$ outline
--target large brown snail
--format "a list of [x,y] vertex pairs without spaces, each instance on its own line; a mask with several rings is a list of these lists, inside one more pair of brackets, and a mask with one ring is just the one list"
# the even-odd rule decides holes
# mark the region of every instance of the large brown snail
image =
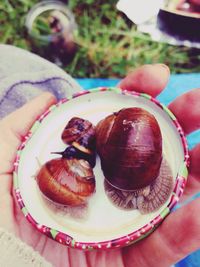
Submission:
[[141,213],[146,213],[151,212],[159,208],[168,198],[172,188],[172,179],[170,169],[165,159],[163,159],[162,142],[162,136],[160,128],[157,121],[154,116],[144,109],[135,107],[121,110],[107,117],[98,123],[96,128],[97,150],[101,160],[101,165],[105,178],[105,188],[107,193],[115,204],[124,208],[135,208],[139,209]]
[[63,152],[54,152],[54,153],[63,155],[61,158],[53,159],[45,163],[41,168],[36,176],[36,180],[40,190],[46,198],[58,204],[76,206],[86,204],[88,199],[95,191],[95,179],[92,167],[95,165],[95,130],[93,125],[89,121],[78,118],[72,118],[65,127],[61,137],[64,142],[69,145]]

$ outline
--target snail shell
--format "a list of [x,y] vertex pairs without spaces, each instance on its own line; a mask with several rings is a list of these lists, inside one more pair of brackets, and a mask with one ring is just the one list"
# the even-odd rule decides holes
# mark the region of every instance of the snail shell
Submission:
[[40,190],[48,199],[56,203],[64,205],[70,205],[74,206],[81,205],[86,203],[88,198],[94,193],[95,189],[95,180],[94,176],[93,171],[88,162],[84,160],[72,159],[56,158],[58,159],[53,159],[47,162],[42,166],[37,175],[36,180]]
[[131,108],[123,109],[107,117],[98,124],[96,129],[97,139],[97,151],[101,160],[101,166],[105,177],[110,184],[115,187],[122,190],[136,190],[150,185],[158,176],[162,159],[162,138],[160,128],[157,121],[153,115],[141,108]]
[[96,142],[95,132],[95,128],[92,124],[92,123],[87,120],[81,119],[83,118],[74,117],[69,121],[64,130],[61,137],[64,143],[71,145],[72,145],[81,151],[88,154],[92,154],[95,150]]

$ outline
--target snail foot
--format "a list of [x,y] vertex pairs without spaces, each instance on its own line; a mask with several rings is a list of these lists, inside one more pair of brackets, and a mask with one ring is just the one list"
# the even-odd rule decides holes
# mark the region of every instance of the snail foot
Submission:
[[150,189],[148,194],[146,194],[145,189],[141,196],[138,196],[137,202],[137,206],[139,210],[142,214],[146,214],[158,210],[166,201],[172,192],[173,184],[172,174],[169,166],[166,160],[163,160],[161,166],[159,175],[154,182],[150,185]]

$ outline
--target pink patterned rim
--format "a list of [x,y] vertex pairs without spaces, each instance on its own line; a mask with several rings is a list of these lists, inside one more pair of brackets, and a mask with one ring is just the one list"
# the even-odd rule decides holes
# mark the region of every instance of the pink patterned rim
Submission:
[[[89,91],[82,91],[71,96],[71,97],[62,100],[55,105],[52,106],[39,117],[37,119],[32,127],[23,139],[22,142],[17,151],[16,156],[14,163],[14,170],[13,174],[14,180],[14,193],[17,200],[18,204],[24,215],[31,224],[38,230],[42,233],[62,244],[66,245],[70,247],[84,250],[103,249],[116,248],[122,247],[133,243],[142,239],[151,233],[163,220],[171,211],[177,203],[179,199],[182,194],[186,184],[188,172],[189,160],[188,147],[186,139],[183,131],[175,116],[173,114],[166,106],[162,104],[157,100],[149,95],[142,93],[123,91],[118,88],[109,87],[109,88],[102,87],[100,88],[96,88]],[[18,184],[18,168],[20,160],[20,157],[26,145],[33,134],[38,128],[43,119],[51,112],[56,108],[74,98],[79,97],[83,95],[95,92],[103,92],[106,91],[111,91],[120,94],[137,97],[142,97],[154,103],[166,112],[174,124],[181,139],[184,152],[184,160],[181,168],[176,178],[176,182],[168,205],[164,208],[160,214],[147,224],[141,228],[127,235],[113,240],[98,242],[78,242],[72,237],[66,234],[41,224],[34,220],[30,213],[27,209],[25,205],[21,196],[20,191]]]

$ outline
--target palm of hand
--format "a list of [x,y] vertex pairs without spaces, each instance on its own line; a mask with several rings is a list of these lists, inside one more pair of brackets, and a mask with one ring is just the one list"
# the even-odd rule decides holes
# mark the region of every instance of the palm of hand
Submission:
[[[0,178],[1,182],[0,193],[1,198],[0,207],[0,226],[14,233],[24,241],[35,249],[55,266],[97,266],[101,267],[106,266],[136,266],[149,267],[157,266],[157,262],[162,261],[162,266],[169,266],[188,254],[192,251],[200,247],[200,241],[198,237],[200,234],[200,219],[195,216],[200,207],[200,202],[196,200],[180,209],[169,216],[159,228],[150,236],[146,239],[132,246],[119,250],[104,252],[85,252],[69,249],[42,235],[33,228],[27,221],[22,213],[16,205],[12,196],[12,165],[17,147],[19,146],[21,137],[27,132],[34,120],[38,115],[55,101],[53,97],[47,94],[45,94],[39,98],[34,100],[29,104],[0,122],[0,136],[1,148],[0,155],[1,167]],[[170,105],[170,109],[174,112],[183,126],[186,133],[189,133],[198,128],[200,124],[200,110],[197,99],[200,98],[200,89],[192,91],[189,95],[179,98]],[[164,88],[165,84],[161,84],[161,79],[166,80],[167,74],[163,78],[164,72],[157,65],[157,70],[150,69],[144,67],[132,74],[123,81],[120,86],[124,88],[146,92],[155,96]],[[200,172],[198,167],[198,163],[200,159],[200,144],[191,151],[191,163],[190,174],[188,180],[188,185],[185,192],[185,198],[199,191],[200,187]],[[146,77],[146,83],[149,84],[148,80],[158,79],[155,88],[148,88],[149,91],[142,88],[144,85],[140,82],[142,72],[142,78]],[[190,105],[192,105],[192,112],[187,114],[183,113],[184,109],[188,110]],[[133,81],[130,86],[130,80],[138,82],[135,89]],[[159,78],[158,71],[163,72],[162,76]],[[190,229],[184,226],[190,224]],[[186,101],[189,97],[191,101]],[[37,105],[37,111],[34,110]],[[19,120],[23,115],[23,119]]]

